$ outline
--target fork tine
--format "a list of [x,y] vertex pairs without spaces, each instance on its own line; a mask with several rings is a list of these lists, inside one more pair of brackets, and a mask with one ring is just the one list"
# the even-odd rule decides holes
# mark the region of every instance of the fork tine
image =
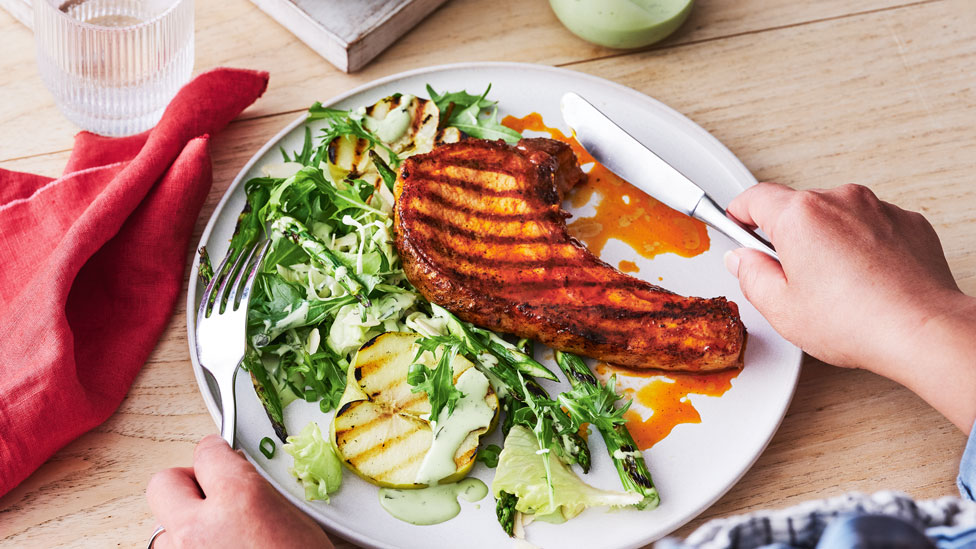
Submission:
[[223,276],[232,254],[228,253],[214,272],[214,276],[204,290],[201,300],[200,307],[198,311],[198,318],[205,318],[209,313],[210,306],[215,289]]
[[[234,282],[227,300],[229,306],[236,310],[239,304],[244,302],[249,292],[249,289],[253,283],[252,281],[260,267],[264,256],[271,242],[266,240],[263,245],[254,247],[243,265]],[[242,289],[242,281],[248,279],[246,284]],[[240,300],[237,299],[240,293]]]
[[246,264],[245,259],[249,258],[253,248],[251,247],[245,247],[240,252],[231,269],[221,282],[214,305],[221,314],[225,308],[228,291],[231,287],[236,273]]
[[253,288],[254,282],[266,255],[269,250],[271,244],[271,240],[267,240],[257,255],[252,268],[243,287],[240,300],[242,304],[246,304],[250,293]]
[[227,305],[229,306],[229,310],[235,310],[237,305],[237,295],[242,281],[249,271],[249,265],[251,264],[252,258],[259,248],[256,245],[247,255],[246,260],[242,263],[239,271],[237,271],[233,281],[229,287],[229,292],[227,296]]

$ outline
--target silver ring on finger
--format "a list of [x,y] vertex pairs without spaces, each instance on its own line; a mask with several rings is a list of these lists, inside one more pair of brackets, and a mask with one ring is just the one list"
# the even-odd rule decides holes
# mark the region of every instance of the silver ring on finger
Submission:
[[162,526],[158,526],[154,531],[151,536],[147,545],[147,549],[153,549],[153,546],[156,540],[166,529]]

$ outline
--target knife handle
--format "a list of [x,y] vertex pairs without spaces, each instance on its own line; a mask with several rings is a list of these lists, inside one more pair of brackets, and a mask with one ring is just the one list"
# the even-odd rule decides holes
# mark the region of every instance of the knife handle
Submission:
[[757,235],[750,229],[737,220],[730,216],[706,194],[701,199],[693,211],[692,216],[701,220],[730,238],[742,247],[749,248],[762,252],[779,261],[778,256],[771,244]]

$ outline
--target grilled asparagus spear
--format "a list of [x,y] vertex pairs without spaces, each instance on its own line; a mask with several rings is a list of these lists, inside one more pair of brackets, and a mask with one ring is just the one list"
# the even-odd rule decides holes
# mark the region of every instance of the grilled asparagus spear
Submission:
[[360,302],[365,307],[369,307],[371,303],[366,293],[366,287],[357,277],[353,271],[346,265],[318,238],[310,233],[307,228],[294,218],[283,216],[274,220],[272,228],[297,244],[315,261],[324,267],[327,273]]
[[582,359],[574,354],[556,351],[555,355],[557,363],[565,374],[573,387],[572,391],[560,395],[559,400],[576,422],[589,423],[597,428],[602,436],[625,489],[642,495],[644,499],[636,506],[641,509],[658,507],[660,499],[644,460],[627,428],[623,414],[629,406],[629,402],[621,408],[616,408],[615,403],[620,397],[614,392],[614,380],[604,385],[595,377]]

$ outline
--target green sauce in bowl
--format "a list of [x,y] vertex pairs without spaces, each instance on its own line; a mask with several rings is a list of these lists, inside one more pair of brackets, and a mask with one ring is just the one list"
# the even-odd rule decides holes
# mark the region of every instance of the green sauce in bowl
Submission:
[[587,41],[612,48],[626,49],[646,46],[664,39],[676,30],[687,18],[692,8],[693,0],[550,0],[551,7],[561,22],[573,33]]

